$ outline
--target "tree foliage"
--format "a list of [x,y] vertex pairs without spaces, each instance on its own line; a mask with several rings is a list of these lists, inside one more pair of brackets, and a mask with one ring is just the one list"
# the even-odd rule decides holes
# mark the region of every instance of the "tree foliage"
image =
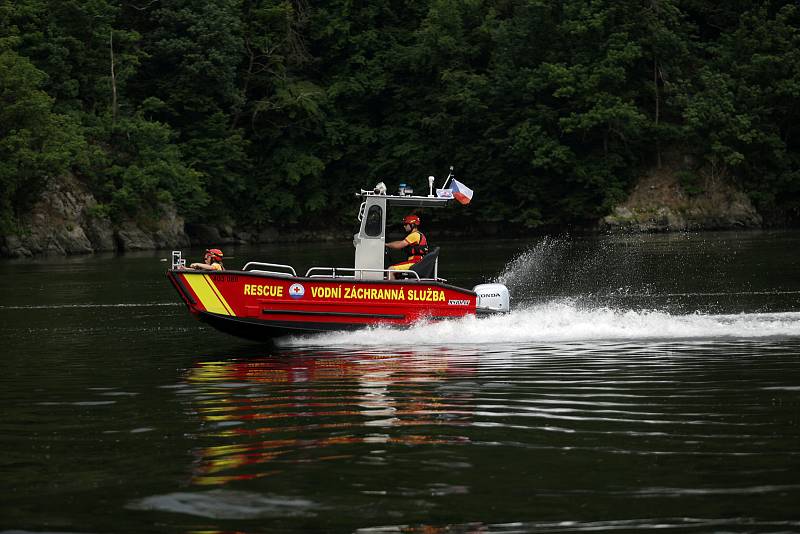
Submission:
[[474,221],[502,222],[522,228],[581,223],[599,218],[624,196],[644,168],[659,164],[666,150],[690,154],[722,176],[737,180],[764,213],[800,220],[800,163],[797,139],[800,87],[800,9],[795,2],[768,0],[719,4],[700,0],[501,0],[378,0],[364,4],[343,0],[160,0],[156,2],[122,2],[118,0],[0,0],[0,216],[7,226],[37,196],[46,178],[70,171],[87,183],[112,218],[156,216],[159,206],[171,202],[190,220],[226,220],[244,225],[344,224],[352,218],[351,192],[383,179],[391,185],[402,180],[424,189],[429,174],[443,175],[450,164],[476,192]]
[[70,165],[78,160],[84,148],[80,126],[69,116],[53,112],[53,99],[41,89],[47,75],[35,67],[28,59],[11,50],[0,50],[0,188],[0,227],[9,229],[18,215],[35,201],[48,178],[67,171]]

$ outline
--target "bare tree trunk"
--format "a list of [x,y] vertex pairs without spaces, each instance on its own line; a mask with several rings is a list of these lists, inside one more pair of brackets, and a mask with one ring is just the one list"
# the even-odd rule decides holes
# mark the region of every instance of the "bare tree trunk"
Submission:
[[253,75],[255,58],[255,52],[246,39],[245,44],[249,54],[249,60],[247,70],[244,77],[244,86],[242,89],[242,93],[244,100],[241,107],[235,111],[231,123],[230,129],[232,130],[236,128],[242,114],[243,109],[247,102],[249,87],[251,79]]
[[660,137],[658,132],[658,128],[660,117],[660,95],[658,81],[658,63],[656,58],[654,56],[653,66],[654,64],[654,79],[653,77],[654,84],[655,106],[655,115],[656,137],[657,165],[660,169],[662,165],[662,159]]
[[116,120],[117,112],[117,93],[115,69],[115,61],[113,47],[113,28],[110,33],[110,67],[111,77],[112,99],[112,124],[115,124]]

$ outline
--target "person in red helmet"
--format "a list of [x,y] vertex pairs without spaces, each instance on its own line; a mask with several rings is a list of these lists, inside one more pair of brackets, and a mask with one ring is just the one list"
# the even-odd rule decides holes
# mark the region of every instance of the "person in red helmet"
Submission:
[[[408,235],[402,240],[386,243],[385,247],[395,250],[405,249],[408,255],[408,259],[404,261],[390,266],[389,271],[400,271],[410,269],[415,263],[419,262],[428,251],[427,240],[419,229],[421,222],[418,216],[413,214],[405,216],[402,222],[404,229]],[[389,272],[389,280],[395,279],[394,273]]]
[[188,266],[192,269],[202,270],[219,271],[224,270],[224,267],[222,263],[223,257],[223,252],[219,249],[213,248],[215,249],[206,249],[203,263],[193,263]]

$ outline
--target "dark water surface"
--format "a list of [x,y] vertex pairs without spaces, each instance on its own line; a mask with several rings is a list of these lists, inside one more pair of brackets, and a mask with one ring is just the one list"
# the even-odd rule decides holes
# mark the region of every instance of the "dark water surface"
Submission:
[[[509,316],[421,325],[409,331],[377,330],[282,339],[273,347],[245,342],[215,332],[190,318],[164,276],[166,252],[0,262],[0,337],[4,344],[0,394],[0,532],[546,532],[667,530],[685,532],[800,532],[800,233],[723,233],[442,244],[441,275],[464,287],[497,277],[511,287],[515,309]],[[321,245],[229,249],[229,269],[251,260],[290,262],[301,272],[314,265],[351,264],[351,246]]]

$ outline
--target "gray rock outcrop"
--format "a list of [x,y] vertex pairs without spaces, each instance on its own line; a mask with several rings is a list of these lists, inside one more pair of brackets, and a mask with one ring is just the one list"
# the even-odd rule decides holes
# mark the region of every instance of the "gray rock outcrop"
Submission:
[[19,232],[0,237],[0,257],[23,257],[44,254],[65,255],[118,250],[122,251],[185,246],[190,242],[184,231],[184,220],[176,214],[175,207],[168,205],[158,205],[159,217],[151,221],[127,221],[116,227],[108,218],[101,215],[97,209],[97,201],[84,185],[71,175],[49,180],[39,200],[30,211],[18,219]]
[[676,167],[672,166],[654,170],[640,180],[626,201],[614,208],[613,212],[600,221],[600,229],[615,231],[658,232],[696,230],[719,230],[757,228],[762,227],[762,219],[745,193],[733,186],[725,177],[700,173],[700,192],[690,195],[681,184]]

